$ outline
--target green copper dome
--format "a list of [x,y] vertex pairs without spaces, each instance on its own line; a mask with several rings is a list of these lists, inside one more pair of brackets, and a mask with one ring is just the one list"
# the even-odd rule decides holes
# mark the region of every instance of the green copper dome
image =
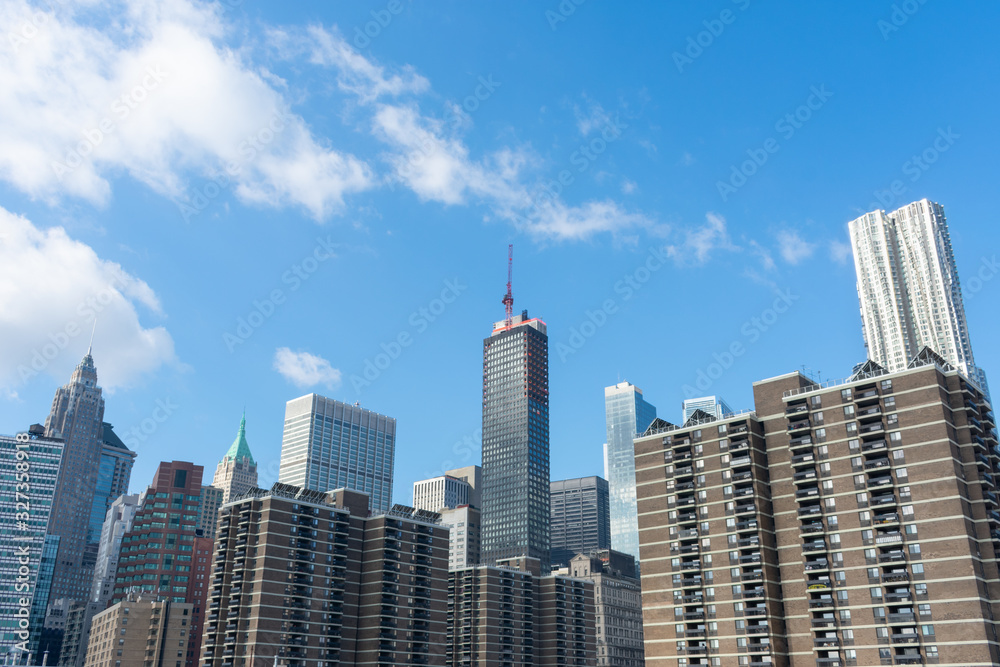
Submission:
[[237,436],[224,458],[234,460],[248,459],[251,465],[256,465],[249,448],[245,433],[246,420],[244,411]]

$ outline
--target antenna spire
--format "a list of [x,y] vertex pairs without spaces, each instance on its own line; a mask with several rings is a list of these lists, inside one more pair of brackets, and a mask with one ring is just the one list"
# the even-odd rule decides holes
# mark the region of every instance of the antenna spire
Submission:
[[513,244],[509,244],[508,253],[508,272],[507,291],[502,301],[505,307],[505,328],[510,329],[512,325],[513,307],[512,284],[512,272],[513,250]]
[[93,342],[96,332],[97,318],[95,314],[95,318],[92,331],[92,334],[88,348],[87,356],[91,356],[92,352],[92,348]]

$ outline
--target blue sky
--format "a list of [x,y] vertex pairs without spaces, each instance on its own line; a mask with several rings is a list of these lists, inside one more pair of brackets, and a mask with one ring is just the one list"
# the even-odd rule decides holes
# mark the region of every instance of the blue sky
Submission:
[[625,379],[640,386],[665,419],[677,419],[685,385],[701,383],[739,409],[752,407],[751,381],[802,368],[828,379],[843,376],[865,356],[845,223],[863,212],[929,197],[946,207],[977,361],[989,374],[1000,362],[990,333],[997,325],[995,177],[998,50],[991,30],[1000,12],[993,4],[856,2],[783,6],[754,1],[626,5],[591,0],[581,3],[206,3],[124,1],[113,3],[6,3],[0,14],[0,226],[0,432],[12,433],[45,418],[52,396],[85,351],[95,313],[98,317],[94,354],[107,402],[106,417],[139,452],[131,487],[144,488],[160,459],[193,460],[211,470],[232,441],[245,405],[249,440],[265,483],[275,480],[285,401],[313,390],[398,419],[395,500],[408,503],[413,480],[480,459],[460,444],[479,435],[482,339],[503,315],[507,243],[515,244],[514,304],[547,321],[550,337],[552,478],[601,473],[604,436],[603,387]]

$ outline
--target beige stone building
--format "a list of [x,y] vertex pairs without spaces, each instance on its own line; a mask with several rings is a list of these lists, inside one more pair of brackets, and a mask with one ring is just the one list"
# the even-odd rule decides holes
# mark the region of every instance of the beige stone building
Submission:
[[156,600],[155,596],[148,598],[129,596],[93,617],[86,657],[85,667],[182,667],[185,662],[191,627],[192,604]]

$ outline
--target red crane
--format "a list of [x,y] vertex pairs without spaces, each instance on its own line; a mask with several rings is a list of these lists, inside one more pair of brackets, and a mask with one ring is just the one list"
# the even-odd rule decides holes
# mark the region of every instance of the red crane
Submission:
[[512,272],[513,246],[511,243],[508,250],[508,272],[507,291],[502,301],[505,306],[505,328],[510,329],[512,325],[513,302],[512,289]]

